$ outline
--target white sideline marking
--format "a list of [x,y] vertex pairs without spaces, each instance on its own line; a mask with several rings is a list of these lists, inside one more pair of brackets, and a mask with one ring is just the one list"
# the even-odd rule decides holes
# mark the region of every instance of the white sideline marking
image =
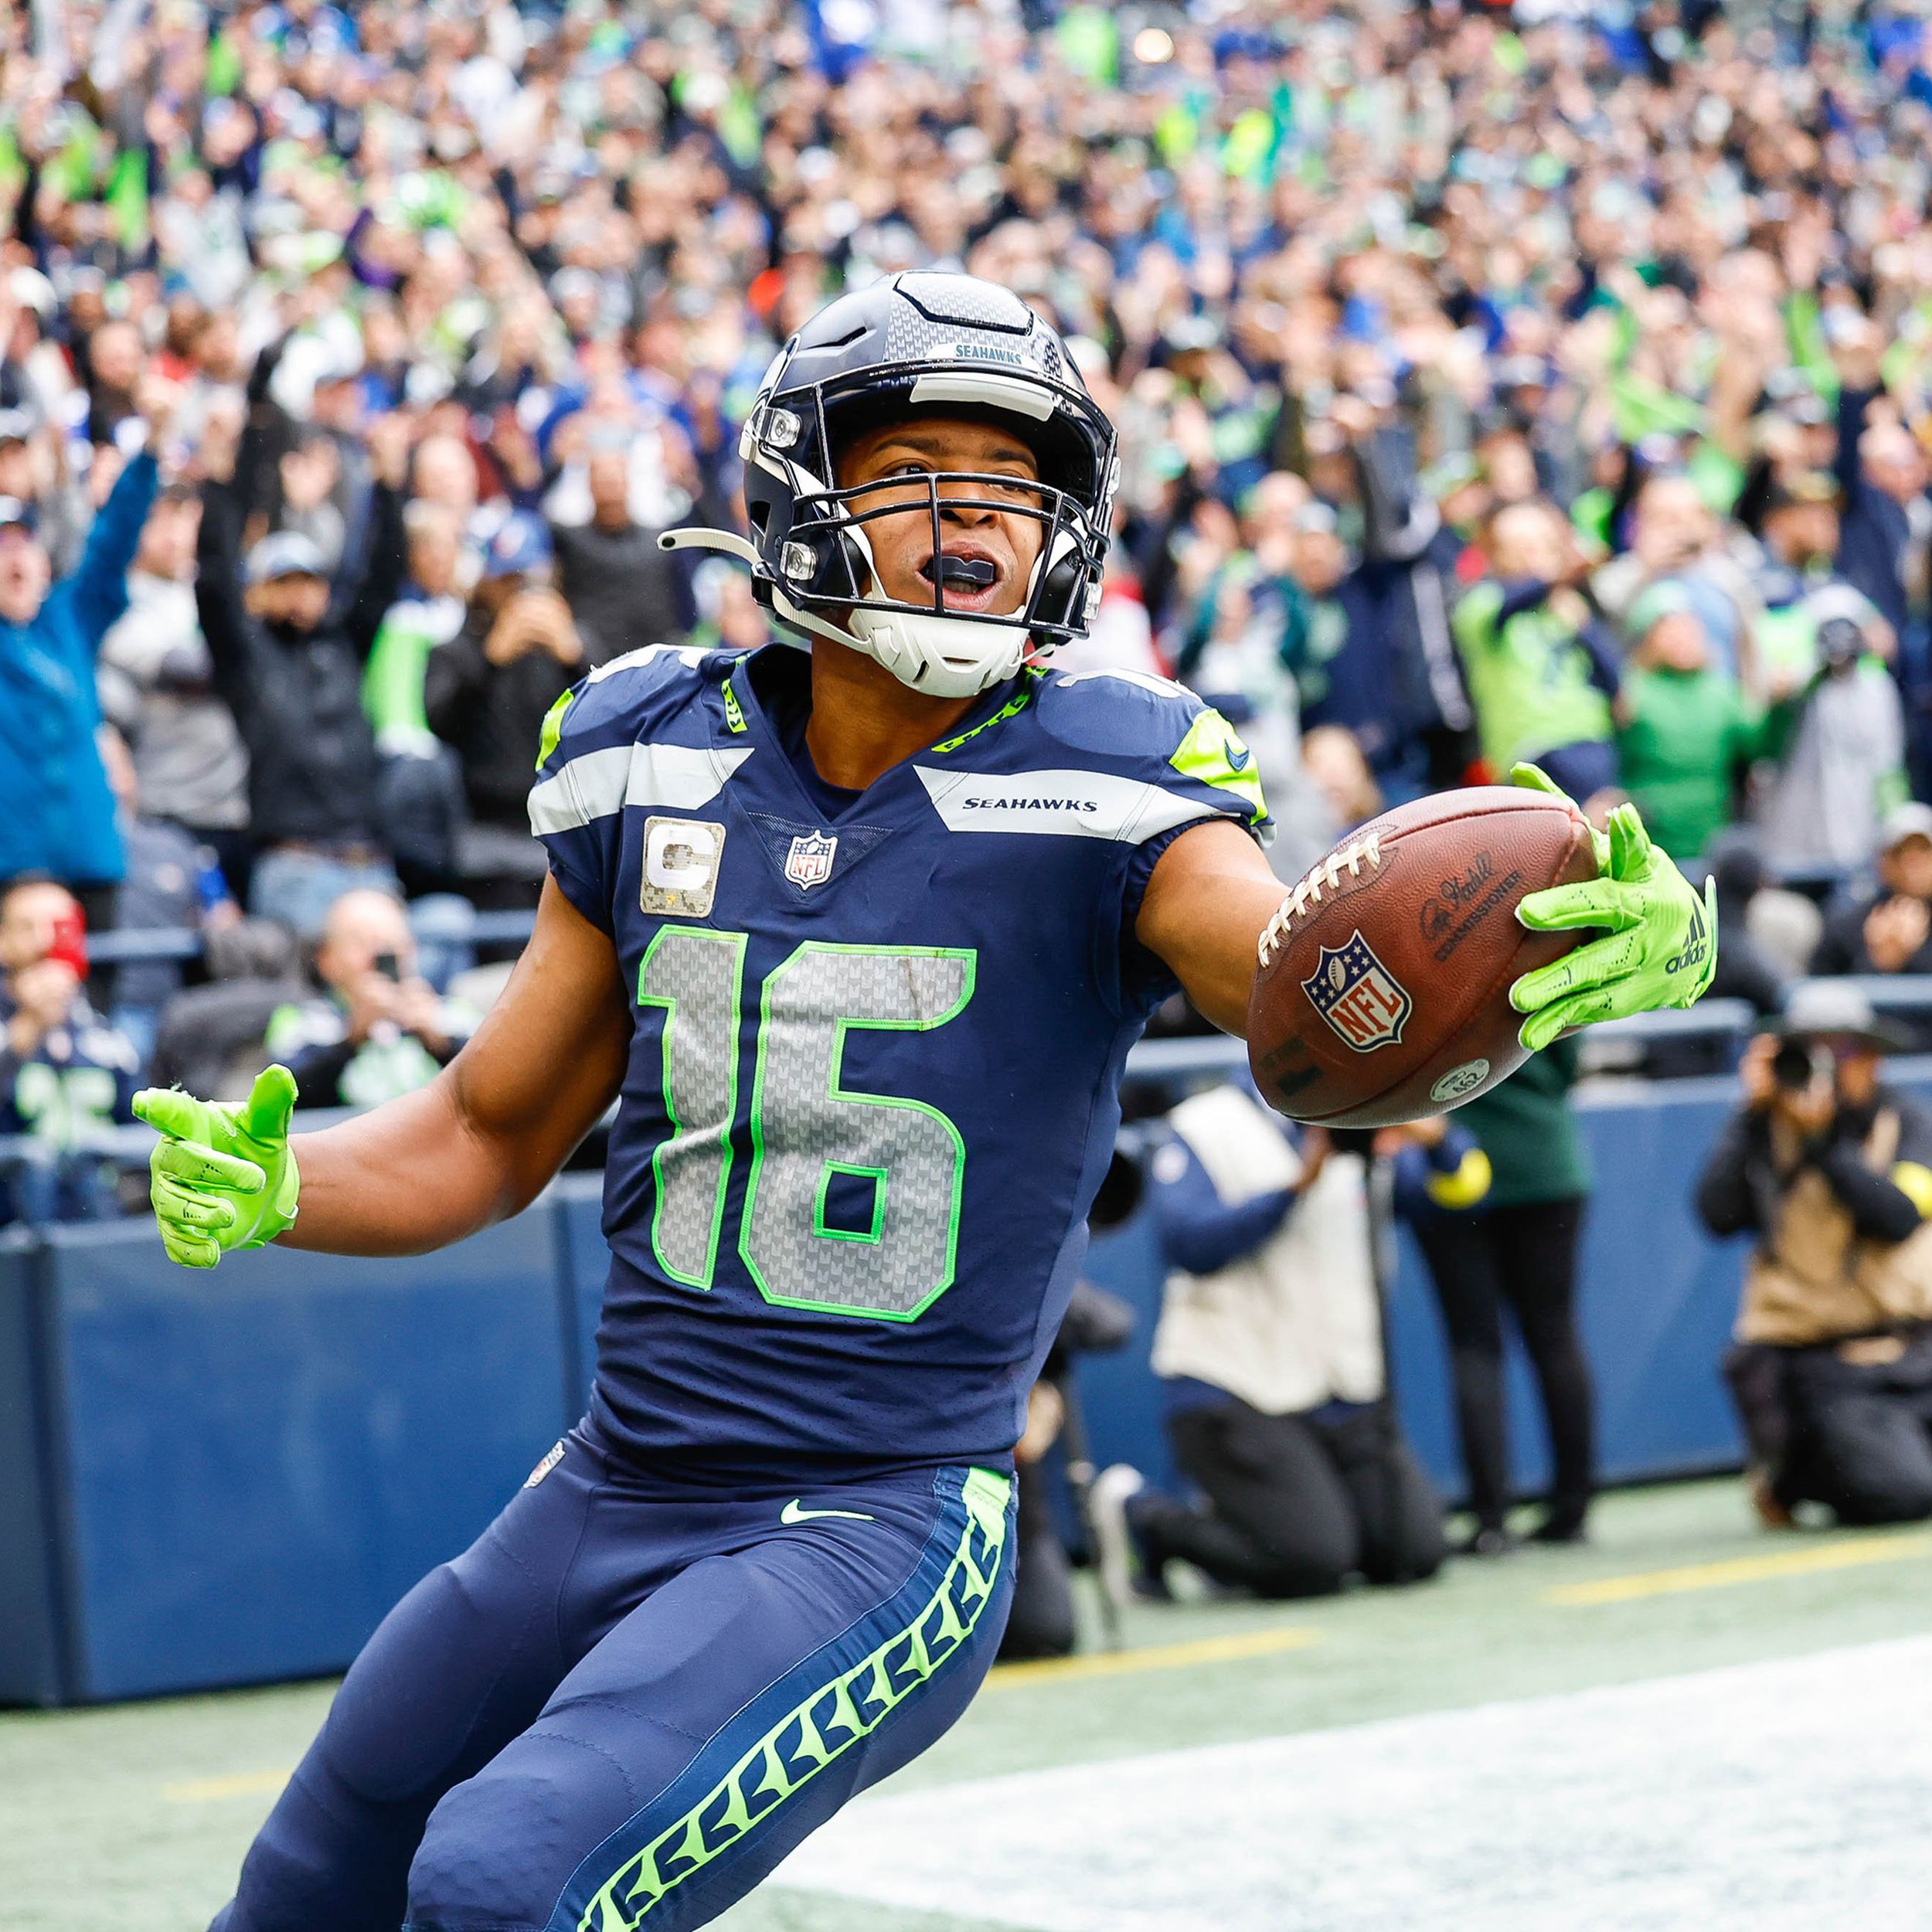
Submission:
[[774,1878],[781,1886],[1049,1932],[1807,1932],[1855,1923],[1859,1932],[1923,1932],[1932,1884],[1932,1637],[1923,1636],[1668,1679],[1267,1740],[1029,1773],[858,1801],[794,1855]]

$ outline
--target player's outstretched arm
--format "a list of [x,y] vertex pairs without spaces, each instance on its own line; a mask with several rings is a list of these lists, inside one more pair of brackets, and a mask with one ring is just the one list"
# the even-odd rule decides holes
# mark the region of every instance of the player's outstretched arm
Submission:
[[1135,926],[1136,937],[1171,968],[1202,1014],[1226,1032],[1244,1037],[1261,934],[1281,905],[1285,889],[1270,870],[1253,838],[1231,820],[1215,818],[1191,827],[1173,840],[1158,859],[1148,882]]
[[[1572,1027],[1664,1006],[1689,1006],[1709,984],[1715,968],[1716,933],[1713,888],[1700,894],[1668,858],[1654,849],[1635,808],[1625,804],[1612,814],[1607,835],[1597,834],[1598,879],[1527,895],[1517,911],[1521,923],[1537,931],[1607,927],[1607,933],[1515,981],[1510,997],[1526,1017],[1521,1032],[1523,1045],[1536,1051]],[[1168,847],[1151,876],[1135,930],[1140,940],[1171,967],[1200,1011],[1226,1032],[1243,1036],[1260,935],[1280,906],[1284,893],[1251,839],[1231,821],[1213,820],[1192,828]],[[1513,774],[1516,783],[1561,796],[1544,774],[1524,765]]]
[[631,1024],[611,941],[546,882],[533,937],[503,994],[461,1053],[427,1087],[334,1128],[288,1138],[293,1083],[281,1069],[264,1073],[247,1103],[222,1107],[155,1089],[137,1097],[136,1111],[164,1134],[153,1162],[155,1206],[168,1253],[185,1265],[212,1267],[224,1250],[276,1240],[281,1245],[344,1253],[406,1255],[441,1247],[518,1211],[536,1196],[617,1093]]

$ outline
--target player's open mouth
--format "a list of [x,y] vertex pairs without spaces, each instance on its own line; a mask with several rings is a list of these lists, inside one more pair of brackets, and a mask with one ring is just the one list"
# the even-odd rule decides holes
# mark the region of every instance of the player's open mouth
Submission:
[[975,612],[989,610],[998,591],[1005,570],[992,552],[979,546],[968,543],[949,547],[927,558],[920,567],[920,575],[939,587],[944,609]]

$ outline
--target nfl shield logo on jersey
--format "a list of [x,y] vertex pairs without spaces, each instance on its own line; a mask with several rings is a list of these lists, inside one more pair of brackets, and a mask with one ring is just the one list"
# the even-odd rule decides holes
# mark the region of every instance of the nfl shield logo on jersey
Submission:
[[824,882],[830,875],[838,844],[837,836],[815,833],[794,837],[784,869],[786,879],[803,889]]
[[1339,950],[1321,947],[1316,971],[1301,983],[1312,1003],[1342,1039],[1356,1052],[1365,1052],[1398,1041],[1413,1005],[1409,994],[1388,971],[1358,930]]

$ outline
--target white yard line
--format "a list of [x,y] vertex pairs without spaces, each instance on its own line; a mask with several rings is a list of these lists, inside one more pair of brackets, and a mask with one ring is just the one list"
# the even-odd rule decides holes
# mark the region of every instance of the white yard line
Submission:
[[1919,1637],[1677,1677],[1273,1739],[1007,1776],[857,1801],[781,1868],[777,1885],[1053,1932],[1687,1932],[1922,1931],[1932,1923],[1932,1637]]

